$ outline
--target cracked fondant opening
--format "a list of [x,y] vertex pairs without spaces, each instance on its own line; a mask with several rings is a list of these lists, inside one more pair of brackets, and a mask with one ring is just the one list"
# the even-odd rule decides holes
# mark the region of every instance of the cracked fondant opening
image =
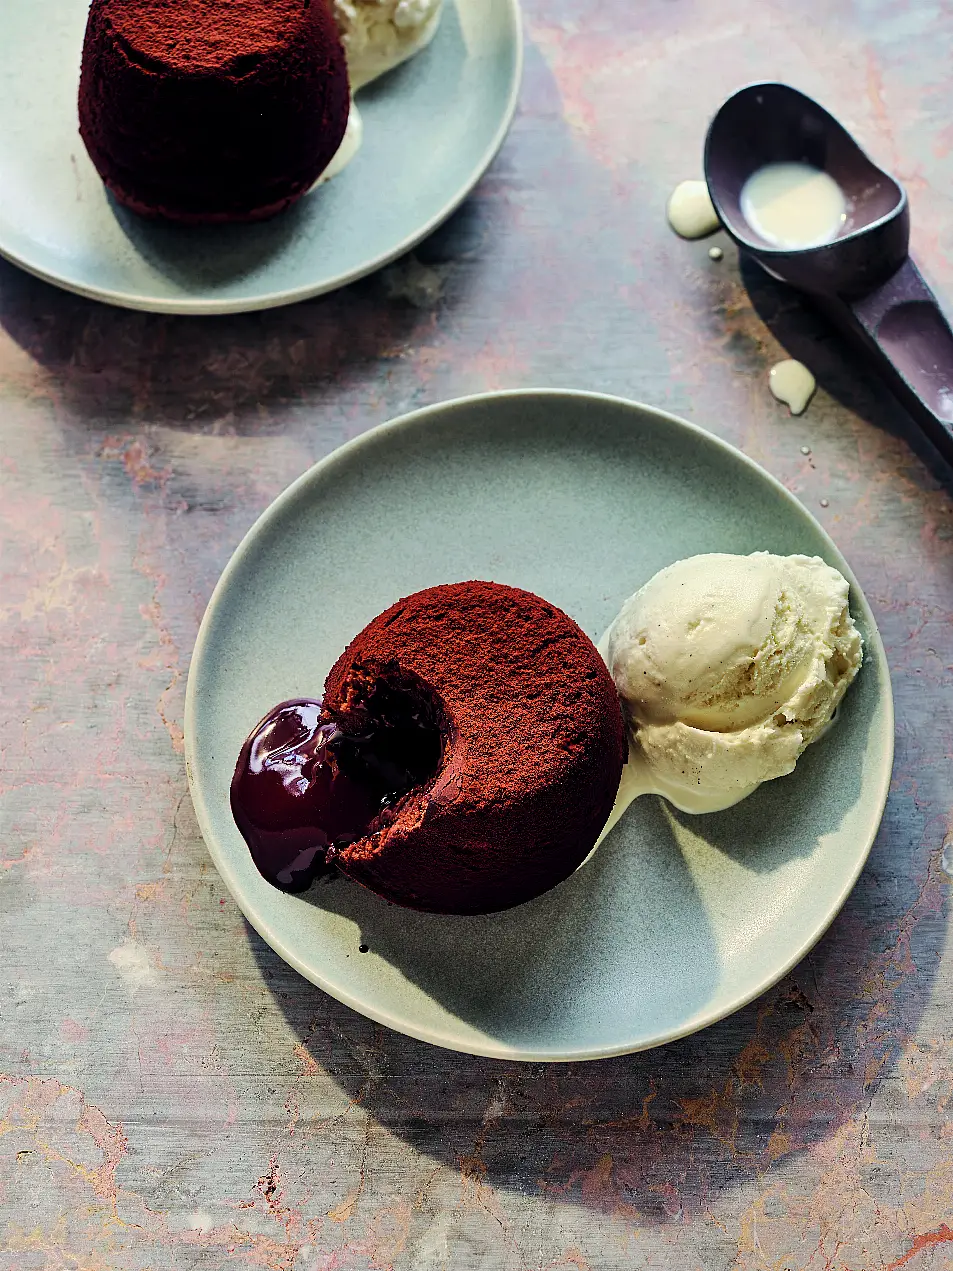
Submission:
[[298,699],[284,702],[264,717],[243,745],[231,786],[232,813],[260,873],[272,884],[292,892],[306,889],[342,849],[393,822],[403,796],[433,780],[440,767],[444,741],[443,712],[434,694],[423,682],[393,667],[356,669],[348,684],[344,703],[332,716],[318,700]]

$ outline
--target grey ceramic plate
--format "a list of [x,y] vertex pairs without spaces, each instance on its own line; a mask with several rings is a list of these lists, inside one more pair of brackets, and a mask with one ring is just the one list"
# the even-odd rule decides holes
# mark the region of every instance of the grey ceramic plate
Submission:
[[88,6],[87,0],[0,0],[0,253],[32,273],[73,291],[130,308],[188,314],[239,312],[276,306],[321,294],[363,276],[412,248],[458,206],[486,169],[501,144],[515,109],[523,58],[518,0],[446,0],[441,26],[431,47],[397,70],[360,92],[358,99],[365,126],[365,145],[348,168],[284,215],[262,225],[185,229],[142,221],[109,200],[78,135],[76,101],[81,50]]
[[570,880],[536,901],[501,914],[472,918],[422,915],[391,906],[341,877],[290,897],[260,879],[229,813],[229,783],[242,739],[269,707],[285,698],[319,692],[329,667],[352,636],[396,598],[432,584],[480,577],[529,588],[561,606],[597,639],[628,595],[664,564],[691,554],[716,551],[819,554],[850,577],[848,566],[819,525],[783,487],[735,449],[673,416],[615,399],[560,391],[487,395],[430,408],[380,427],[336,452],[292,485],[253,527],[224,572],[202,624],[190,671],[186,715],[187,761],[197,816],[215,863],[248,919],[278,953],[316,985],[372,1018],[422,1039],[459,1050],[511,1059],[562,1060],[601,1057],[656,1045],[715,1022],[766,989],[803,956],[831,922],[858,876],[881,820],[893,760],[893,712],[887,665],[873,618],[855,583],[852,605],[866,642],[866,664],[845,703],[838,726],[806,753],[792,776],[770,783],[730,811],[695,819],[675,812],[656,796],[639,799],[597,852]]

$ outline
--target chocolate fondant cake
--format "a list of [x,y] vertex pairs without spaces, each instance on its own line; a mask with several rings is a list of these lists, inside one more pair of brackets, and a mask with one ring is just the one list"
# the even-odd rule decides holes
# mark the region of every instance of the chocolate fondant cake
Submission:
[[241,750],[231,787],[231,808],[260,874],[281,889],[303,891],[324,868],[340,870],[393,902],[424,910],[451,913],[491,912],[525,902],[561,882],[584,860],[605,825],[618,790],[626,747],[620,704],[607,669],[592,643],[565,613],[531,593],[486,581],[433,587],[401,600],[369,624],[347,648],[327,678],[325,700],[297,699],[279,704],[253,730]]
[[79,98],[80,132],[98,172],[118,200],[138,213],[185,222],[218,222],[262,219],[281,211],[310,189],[340,146],[347,123],[350,99],[344,51],[325,0],[93,0],[86,29]]
[[328,855],[343,872],[392,901],[418,909],[458,913],[488,912],[513,906],[541,894],[570,875],[591,850],[609,815],[619,785],[625,753],[624,729],[617,695],[605,665],[589,638],[562,611],[531,593],[486,581],[433,587],[398,602],[362,630],[333,667],[326,684],[324,712],[346,734],[365,734],[394,716],[394,704],[402,701],[424,730],[429,722],[439,735],[439,760],[431,777],[380,813],[379,828],[349,845],[332,848]]

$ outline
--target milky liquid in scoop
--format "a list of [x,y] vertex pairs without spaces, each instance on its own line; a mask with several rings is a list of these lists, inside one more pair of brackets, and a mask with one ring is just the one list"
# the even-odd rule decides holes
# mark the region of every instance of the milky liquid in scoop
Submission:
[[753,230],[771,246],[792,250],[815,247],[834,241],[847,220],[847,201],[844,192],[830,175],[805,163],[784,162],[766,165],[752,174],[741,189],[740,206],[742,214]]

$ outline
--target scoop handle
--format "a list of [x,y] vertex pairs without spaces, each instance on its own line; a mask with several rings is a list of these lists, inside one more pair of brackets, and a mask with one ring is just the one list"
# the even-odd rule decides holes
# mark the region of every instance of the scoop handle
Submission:
[[937,300],[909,256],[888,280],[861,298],[819,297],[820,304],[876,364],[881,374],[946,460],[953,465],[953,334]]

